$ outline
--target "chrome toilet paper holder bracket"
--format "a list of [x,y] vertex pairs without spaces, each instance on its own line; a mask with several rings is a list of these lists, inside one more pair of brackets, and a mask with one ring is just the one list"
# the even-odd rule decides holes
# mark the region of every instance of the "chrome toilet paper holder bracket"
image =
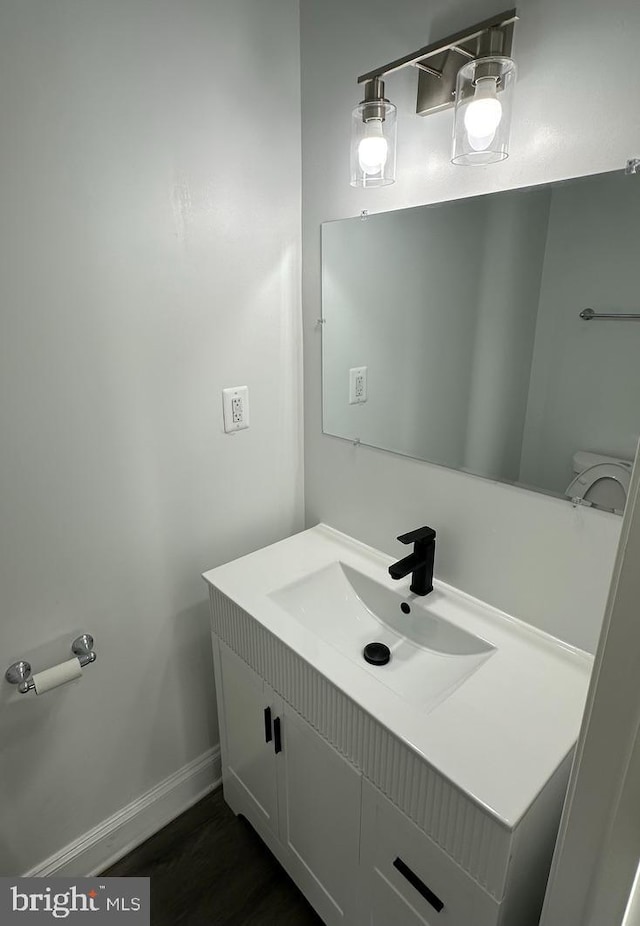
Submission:
[[[18,686],[18,691],[22,694],[26,694],[31,690],[35,690],[35,684],[32,678],[32,669],[30,663],[24,660],[19,660],[11,665],[5,673],[5,677],[8,682]],[[72,642],[71,649],[72,654],[77,658],[81,668],[95,662],[97,657],[93,650],[94,638],[89,634],[85,633],[80,635]]]

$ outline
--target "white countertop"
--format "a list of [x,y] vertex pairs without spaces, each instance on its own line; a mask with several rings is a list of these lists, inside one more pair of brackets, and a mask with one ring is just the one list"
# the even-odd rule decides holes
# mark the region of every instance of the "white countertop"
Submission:
[[323,524],[204,573],[204,578],[241,607],[372,716],[425,758],[431,765],[510,828],[518,822],[547,781],[572,748],[578,736],[593,662],[591,656],[435,579],[433,588],[458,602],[455,619],[459,626],[491,643],[497,650],[466,680],[428,713],[414,708],[367,671],[304,626],[269,597],[274,591],[332,563],[343,562],[396,591],[409,591],[410,576],[396,583],[386,572],[393,559]]

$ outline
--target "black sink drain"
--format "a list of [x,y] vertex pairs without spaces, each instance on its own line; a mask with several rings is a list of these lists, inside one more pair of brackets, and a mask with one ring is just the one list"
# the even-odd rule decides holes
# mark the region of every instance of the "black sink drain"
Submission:
[[366,662],[370,664],[379,666],[386,665],[390,660],[390,651],[387,645],[380,642],[370,642],[364,648],[363,654]]

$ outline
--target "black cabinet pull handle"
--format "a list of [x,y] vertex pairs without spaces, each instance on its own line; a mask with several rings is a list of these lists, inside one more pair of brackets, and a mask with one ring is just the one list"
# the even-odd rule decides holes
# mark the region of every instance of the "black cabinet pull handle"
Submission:
[[273,724],[274,732],[274,744],[275,754],[279,754],[282,750],[281,731],[281,722],[279,717],[274,720]]
[[393,861],[393,865],[405,878],[438,913],[444,908],[444,904],[436,894],[432,892],[424,882],[398,857]]
[[265,742],[268,743],[272,741],[272,728],[271,707],[264,708],[265,739]]

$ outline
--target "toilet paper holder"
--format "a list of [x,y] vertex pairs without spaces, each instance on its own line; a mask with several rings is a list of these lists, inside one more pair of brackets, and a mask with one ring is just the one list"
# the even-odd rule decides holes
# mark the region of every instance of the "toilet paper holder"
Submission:
[[[24,660],[19,660],[11,665],[5,673],[5,677],[8,682],[18,686],[18,691],[23,694],[35,689],[35,684],[32,677],[32,671],[30,663]],[[93,650],[94,640],[90,634],[85,633],[77,637],[71,645],[71,652],[77,659],[81,668],[96,661],[97,656]]]

